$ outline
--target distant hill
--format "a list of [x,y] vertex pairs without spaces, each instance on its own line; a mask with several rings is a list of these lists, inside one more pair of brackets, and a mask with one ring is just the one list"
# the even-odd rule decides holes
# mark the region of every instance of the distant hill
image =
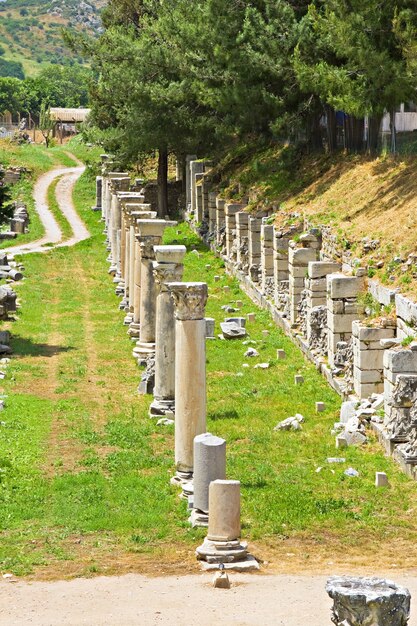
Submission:
[[[101,30],[100,12],[107,0],[0,0],[0,57],[3,61],[0,65],[0,76],[8,72],[7,67],[11,68],[9,75],[16,75],[16,63],[20,63],[26,76],[34,75],[46,63],[52,63],[63,64],[75,61],[82,62],[64,46],[61,35],[62,29],[69,27],[92,34],[99,34]],[[13,62],[9,67],[7,62]]]

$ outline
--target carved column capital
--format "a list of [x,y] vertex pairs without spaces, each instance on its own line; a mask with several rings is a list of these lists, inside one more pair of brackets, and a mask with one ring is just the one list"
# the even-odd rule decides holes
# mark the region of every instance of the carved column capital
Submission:
[[176,319],[181,320],[197,320],[204,319],[206,305],[208,296],[208,288],[206,283],[196,282],[191,283],[171,282],[166,285],[174,302]]
[[161,240],[161,236],[145,235],[146,236],[136,234],[136,238],[140,245],[141,255],[142,259],[147,259],[153,261],[155,260],[155,254],[154,247],[160,244]]
[[160,263],[153,261],[153,271],[155,282],[157,286],[160,291],[168,291],[165,283],[172,282],[177,282],[181,281],[183,273],[183,264],[167,263]]

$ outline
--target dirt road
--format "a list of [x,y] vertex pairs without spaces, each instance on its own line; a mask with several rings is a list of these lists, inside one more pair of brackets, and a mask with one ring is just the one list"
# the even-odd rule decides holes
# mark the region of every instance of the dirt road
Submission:
[[[0,626],[183,626],[190,623],[206,626],[225,624],[236,626],[331,626],[330,611],[331,603],[325,591],[326,576],[247,575],[231,573],[232,588],[228,590],[214,589],[211,584],[212,575],[206,574],[178,577],[150,578],[133,574],[120,577],[103,577],[46,583],[0,582]],[[417,597],[417,577],[400,576],[396,580],[410,589],[412,597]],[[408,626],[417,626],[417,619],[415,610]]]
[[[78,167],[53,169],[39,177],[34,186],[34,196],[36,208],[45,230],[45,234],[41,239],[25,244],[8,247],[5,251],[15,255],[36,252],[46,252],[55,247],[70,246],[89,237],[89,232],[75,210],[72,200],[72,190],[75,183],[84,171],[85,167],[81,163]],[[61,229],[49,208],[47,198],[48,188],[56,178],[61,178],[57,185],[56,194],[57,201],[60,209],[70,224],[73,231],[73,237],[63,242]]]

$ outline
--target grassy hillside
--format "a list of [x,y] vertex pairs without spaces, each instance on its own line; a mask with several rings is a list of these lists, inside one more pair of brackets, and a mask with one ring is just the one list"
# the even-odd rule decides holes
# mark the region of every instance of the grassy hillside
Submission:
[[237,197],[248,194],[251,199],[251,211],[267,210],[275,224],[283,226],[302,221],[307,217],[312,224],[330,226],[339,240],[341,250],[348,252],[356,263],[367,267],[369,277],[377,276],[384,284],[400,287],[402,292],[417,296],[417,258],[408,255],[417,255],[417,213],[416,208],[417,186],[417,158],[411,155],[370,157],[363,155],[302,155],[289,148],[268,147],[261,151],[237,154],[227,163],[223,163],[221,168],[226,187],[225,194]]
[[0,0],[0,45],[4,51],[3,58],[9,61],[17,61],[22,63],[26,76],[35,75],[44,63],[68,63],[71,59],[81,61],[64,47],[62,39],[62,29],[68,27],[90,33],[98,33],[101,27],[100,10],[105,5],[105,0],[89,0],[85,2],[77,0]]

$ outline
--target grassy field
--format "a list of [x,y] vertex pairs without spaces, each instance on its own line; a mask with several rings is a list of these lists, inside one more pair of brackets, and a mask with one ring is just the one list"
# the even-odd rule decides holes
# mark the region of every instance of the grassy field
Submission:
[[[136,395],[140,372],[135,364],[112,282],[108,274],[100,217],[89,209],[94,199],[94,178],[86,173],[76,185],[74,200],[93,237],[70,248],[25,256],[26,280],[17,287],[22,305],[15,322],[2,325],[12,330],[14,355],[1,390],[9,396],[0,424],[0,571],[41,578],[133,571],[154,573],[194,571],[198,568],[193,552],[206,533],[188,526],[186,506],[168,482],[174,470],[173,427],[157,427],[147,413],[151,398]],[[345,464],[329,465],[325,458],[337,455],[329,428],[338,418],[340,400],[264,311],[259,311],[225,272],[222,262],[205,249],[185,225],[166,230],[165,243],[187,244],[185,280],[206,280],[210,288],[207,315],[216,318],[217,330],[224,314],[220,306],[243,300],[242,314],[257,311],[256,321],[248,324],[248,333],[260,355],[257,359],[243,357],[247,347],[240,341],[207,341],[208,430],[227,439],[227,476],[242,481],[242,536],[250,542],[252,554],[270,563],[270,571],[332,570],[336,567],[383,568],[414,567],[417,554],[414,513],[417,485],[404,476],[373,439],[365,448],[344,450]],[[306,419],[301,432],[274,432],[277,422],[299,411]],[[388,472],[391,488],[377,490],[374,486],[375,470]],[[358,478],[349,478],[343,473],[350,466],[361,472]],[[276,348],[285,348],[288,359],[276,361]],[[326,412],[315,414],[315,401],[325,401]],[[253,369],[256,362],[270,362],[269,370]],[[294,385],[294,375],[300,373],[305,377],[303,386]],[[271,332],[265,339],[261,333],[264,328]],[[201,256],[189,252],[196,246]],[[230,294],[223,291],[225,284],[231,287]]]

